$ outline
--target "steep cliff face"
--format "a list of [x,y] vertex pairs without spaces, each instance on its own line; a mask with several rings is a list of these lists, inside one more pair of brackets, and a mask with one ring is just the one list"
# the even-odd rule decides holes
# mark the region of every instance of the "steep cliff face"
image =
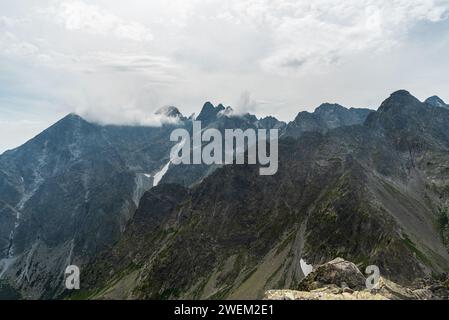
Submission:
[[[430,108],[404,91],[393,94],[376,113],[369,115],[365,125],[340,127],[325,134],[313,132],[305,133],[297,140],[289,138],[281,140],[279,171],[274,177],[259,176],[257,166],[226,166],[216,171],[190,190],[185,189],[176,205],[165,206],[166,210],[158,210],[156,231],[152,222],[148,228],[139,215],[153,215],[153,201],[164,199],[172,192],[159,188],[145,194],[138,211],[125,235],[112,250],[106,252],[87,270],[86,295],[92,298],[261,298],[267,289],[295,288],[304,277],[303,263],[317,266],[339,256],[353,262],[361,268],[371,264],[379,266],[382,276],[401,285],[410,285],[415,279],[438,275],[448,271],[449,257],[444,238],[445,227],[440,225],[441,208],[446,206],[445,181],[447,181],[448,137],[445,123],[449,123],[449,112],[441,108]],[[108,270],[108,274],[97,274],[98,269]],[[146,248],[145,252],[132,250],[137,247]]]

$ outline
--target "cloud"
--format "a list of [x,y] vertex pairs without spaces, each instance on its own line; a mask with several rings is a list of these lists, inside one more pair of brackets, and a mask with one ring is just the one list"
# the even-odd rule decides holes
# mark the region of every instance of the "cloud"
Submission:
[[113,113],[109,112],[110,108],[105,106],[94,108],[78,108],[77,113],[90,121],[104,125],[121,125],[142,126],[159,127],[165,124],[177,124],[180,120],[180,119],[158,114],[154,114],[151,110],[141,108],[131,104],[132,105],[126,105],[116,106]]
[[107,71],[112,72],[141,72],[148,73],[153,76],[155,80],[162,82],[175,80],[174,76],[170,75],[170,70],[176,69],[176,65],[169,58],[161,56],[154,56],[147,54],[119,53],[101,51],[90,53],[79,58],[79,62],[87,68],[90,68],[91,72]]
[[10,28],[15,26],[18,24],[24,22],[22,21],[24,20],[15,18],[4,16],[0,16],[0,28]]
[[95,5],[87,4],[85,2],[77,0],[69,0],[47,8],[40,11],[50,19],[63,26],[68,30],[73,31],[83,31],[91,34],[108,36],[112,35],[118,38],[128,40],[139,42],[145,42],[153,40],[153,36],[149,28],[140,23],[132,21],[127,21]]
[[252,98],[251,94],[249,91],[246,91],[242,92],[235,107],[235,114],[239,115],[243,115],[249,113],[255,113],[257,108],[257,102],[256,100]]
[[236,23],[249,23],[259,30],[263,30],[272,36],[274,44],[272,52],[260,61],[262,67],[266,70],[272,72],[291,72],[305,67],[307,72],[312,72],[318,68],[349,59],[355,55],[362,52],[387,50],[399,43],[415,25],[422,21],[437,22],[447,18],[449,7],[449,1],[419,0],[387,0],[383,1],[375,0],[316,0],[312,1],[304,0],[281,0],[277,1],[259,0],[250,0],[235,2],[231,9],[232,15]]
[[9,32],[0,30],[0,54],[12,56],[36,56],[39,52],[39,48],[35,45],[31,43],[18,39],[15,35]]

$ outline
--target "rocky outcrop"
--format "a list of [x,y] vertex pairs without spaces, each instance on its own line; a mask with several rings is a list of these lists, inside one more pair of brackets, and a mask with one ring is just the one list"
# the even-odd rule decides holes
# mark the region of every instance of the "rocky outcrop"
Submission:
[[366,279],[356,265],[340,258],[334,260],[319,266],[299,284],[299,290],[270,290],[265,293],[265,299],[270,300],[447,300],[449,291],[447,285],[434,280],[426,279],[417,280],[413,287],[404,287],[385,278],[380,277],[374,289],[367,289],[366,283]]
[[357,267],[356,265],[341,258],[337,258],[325,264],[319,266],[302,281],[299,286],[300,290],[305,291],[310,291],[322,288],[329,284],[337,284],[343,287],[347,287],[353,290],[360,290],[364,288],[366,280],[364,276]]

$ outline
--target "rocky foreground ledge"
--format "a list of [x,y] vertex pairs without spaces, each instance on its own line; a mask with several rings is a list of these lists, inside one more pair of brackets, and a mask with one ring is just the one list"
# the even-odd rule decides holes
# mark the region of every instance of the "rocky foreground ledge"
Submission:
[[449,281],[441,282],[431,279],[418,279],[415,284],[409,287],[402,286],[382,277],[381,276],[375,289],[370,290],[366,288],[366,279],[356,265],[338,257],[337,259],[319,266],[304,279],[300,283],[297,290],[270,290],[265,293],[264,299],[269,300],[448,300],[449,294]]

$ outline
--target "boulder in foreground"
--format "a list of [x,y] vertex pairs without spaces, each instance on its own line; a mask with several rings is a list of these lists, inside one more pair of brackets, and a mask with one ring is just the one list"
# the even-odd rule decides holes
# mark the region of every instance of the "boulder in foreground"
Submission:
[[303,280],[299,283],[299,290],[270,290],[265,293],[264,299],[269,300],[447,300],[449,295],[448,287],[449,282],[439,283],[434,280],[424,279],[417,280],[415,286],[410,288],[401,286],[380,276],[377,288],[372,290],[367,289],[365,284],[366,280],[364,276],[354,263],[338,258],[319,266]]

